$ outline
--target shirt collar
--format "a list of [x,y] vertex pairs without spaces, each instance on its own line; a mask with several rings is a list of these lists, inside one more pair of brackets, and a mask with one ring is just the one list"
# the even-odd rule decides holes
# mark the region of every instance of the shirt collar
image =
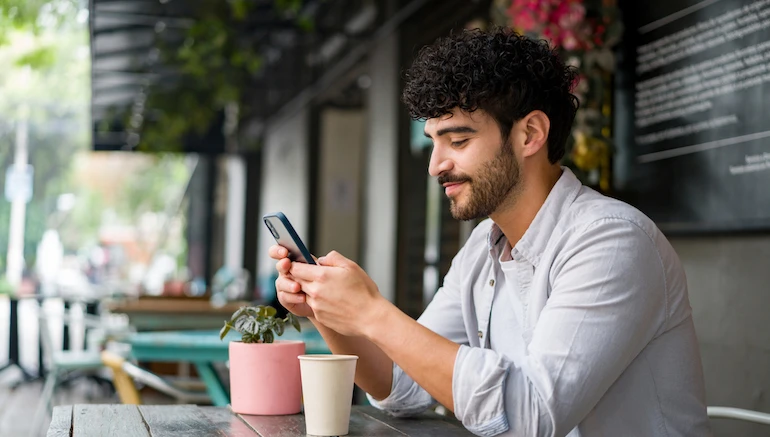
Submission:
[[[577,196],[582,184],[568,167],[562,167],[562,174],[552,189],[532,222],[520,240],[513,248],[513,256],[515,260],[517,252],[534,266],[538,265],[540,257],[546,246],[559,220],[566,212]],[[488,242],[489,250],[497,253],[495,249],[504,236],[497,224],[493,224],[488,234]]]

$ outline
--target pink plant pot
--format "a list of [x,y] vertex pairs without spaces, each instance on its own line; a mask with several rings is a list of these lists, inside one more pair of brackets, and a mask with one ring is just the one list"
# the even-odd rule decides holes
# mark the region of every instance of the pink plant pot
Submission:
[[251,415],[283,415],[298,414],[301,410],[301,385],[299,361],[297,357],[305,353],[305,343],[301,341],[279,341],[269,344],[248,344],[237,341],[229,342],[229,349],[231,398],[231,409],[237,413]]

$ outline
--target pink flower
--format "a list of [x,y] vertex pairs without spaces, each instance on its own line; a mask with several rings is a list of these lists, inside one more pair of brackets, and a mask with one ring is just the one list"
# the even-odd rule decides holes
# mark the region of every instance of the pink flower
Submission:
[[573,28],[581,24],[585,17],[585,7],[581,4],[574,2],[563,2],[553,11],[551,21],[566,29]]
[[521,12],[516,15],[514,21],[513,19],[514,26],[524,32],[530,32],[534,30],[538,25],[531,13],[525,12]]
[[534,34],[549,40],[554,46],[561,47],[569,51],[587,50],[602,45],[602,38],[605,31],[605,26],[594,21],[589,22],[586,17],[586,8],[584,0],[511,0],[510,6],[506,12],[510,19],[511,26],[524,33]]
[[549,0],[513,0],[510,7],[506,11],[511,20],[511,25],[516,28],[524,32],[531,32],[538,31],[547,23],[552,6]]
[[558,36],[554,34],[551,27],[546,27],[543,31],[542,33],[544,38],[545,38],[555,43],[557,38],[555,37]]
[[579,48],[581,44],[579,40],[571,30],[565,30],[560,36],[559,45],[563,47],[567,50],[575,50]]

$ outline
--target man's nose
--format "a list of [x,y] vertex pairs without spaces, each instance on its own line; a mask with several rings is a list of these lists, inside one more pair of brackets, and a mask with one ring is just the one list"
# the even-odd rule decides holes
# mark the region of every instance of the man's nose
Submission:
[[446,157],[443,152],[443,149],[437,145],[434,145],[431,155],[428,171],[431,176],[436,177],[445,172],[451,170],[453,165],[451,160]]

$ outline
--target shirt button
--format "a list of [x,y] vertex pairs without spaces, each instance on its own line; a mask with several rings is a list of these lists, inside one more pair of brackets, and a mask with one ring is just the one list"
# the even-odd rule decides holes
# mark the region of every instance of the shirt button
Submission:
[[482,331],[478,331],[478,334],[479,338],[483,338],[483,333]]
[[490,279],[489,284],[490,286],[494,286],[495,282],[494,279]]

